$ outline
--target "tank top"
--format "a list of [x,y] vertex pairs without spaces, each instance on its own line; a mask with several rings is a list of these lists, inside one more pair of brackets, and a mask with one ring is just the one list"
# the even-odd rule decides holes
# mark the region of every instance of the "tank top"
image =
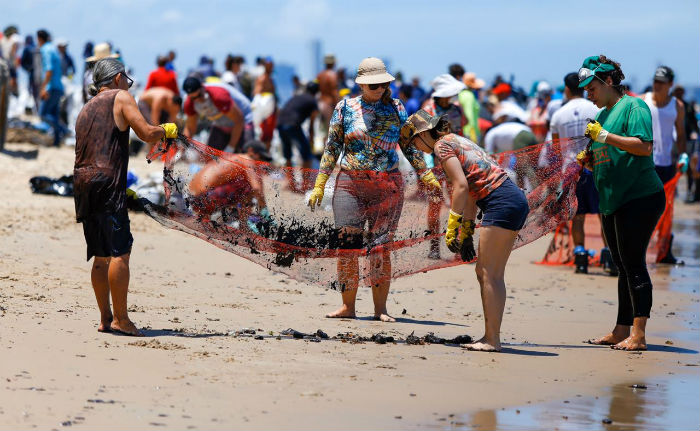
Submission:
[[672,155],[673,145],[675,141],[674,135],[677,116],[676,97],[671,97],[669,101],[665,106],[660,108],[655,105],[653,99],[653,94],[650,92],[645,94],[644,100],[650,109],[652,118],[653,140],[653,157],[655,166],[669,166],[673,164]]
[[129,128],[120,132],[115,122],[113,114],[114,102],[119,89],[102,91],[90,100],[81,110],[76,121],[76,137],[74,173],[74,195],[77,221],[80,222],[92,216],[103,214],[114,214],[126,211],[126,181],[129,153]]

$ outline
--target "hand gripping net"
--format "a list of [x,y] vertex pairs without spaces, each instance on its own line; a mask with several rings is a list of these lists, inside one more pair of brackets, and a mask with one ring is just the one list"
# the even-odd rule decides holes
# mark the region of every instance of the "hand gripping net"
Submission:
[[[279,168],[263,162],[257,162],[240,155],[219,151],[181,135],[177,140],[157,145],[148,156],[149,161],[164,160],[165,201],[163,205],[143,200],[146,212],[164,226],[183,231],[274,271],[278,271],[300,281],[338,290],[347,288],[338,284],[338,258],[357,259],[359,263],[360,286],[378,282],[377,271],[369,267],[373,255],[390,255],[390,275],[392,279],[421,272],[463,264],[459,257],[446,249],[443,237],[449,206],[449,193],[445,181],[444,200],[437,215],[439,231],[430,231],[428,227],[428,203],[414,171],[410,167],[397,173],[357,172],[353,194],[368,204],[362,208],[375,214],[395,212],[399,216],[395,231],[367,234],[350,239],[335,227],[332,203],[337,172],[328,181],[321,207],[312,212],[307,205],[308,194],[293,191],[288,183],[312,185],[318,171],[298,168]],[[586,140],[574,140],[546,143],[496,155],[497,161],[520,187],[526,190],[530,211],[524,228],[520,231],[514,247],[523,246],[554,230],[559,224],[572,218],[576,210],[575,187],[580,171],[574,156],[585,147]],[[402,185],[388,197],[376,192],[387,184]],[[445,177],[439,167],[433,169],[439,179]],[[431,254],[431,243],[433,248],[439,247],[439,257]],[[265,208],[259,200],[260,192],[264,198]]]

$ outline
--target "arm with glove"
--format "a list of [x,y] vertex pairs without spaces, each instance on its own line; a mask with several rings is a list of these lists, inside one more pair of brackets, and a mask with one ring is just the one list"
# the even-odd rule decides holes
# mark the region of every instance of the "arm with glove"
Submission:
[[587,126],[584,134],[595,142],[604,143],[610,145],[637,156],[650,156],[652,153],[652,142],[645,142],[637,137],[625,137],[611,133],[604,129],[598,121],[591,121]]
[[452,206],[449,215],[445,237],[445,241],[449,250],[455,253],[460,253],[461,257],[463,261],[471,261],[477,256],[474,248],[473,239],[475,224],[474,218],[476,213],[476,206],[469,194],[467,179],[464,173],[461,165],[455,156],[444,161],[442,165],[453,186],[452,199]]

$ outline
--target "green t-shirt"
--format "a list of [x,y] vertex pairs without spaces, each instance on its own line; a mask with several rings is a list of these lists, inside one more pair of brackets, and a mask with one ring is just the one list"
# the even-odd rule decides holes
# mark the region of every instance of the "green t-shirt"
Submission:
[[[652,156],[636,156],[607,144],[594,142],[591,147],[593,154],[593,172],[595,184],[599,192],[600,212],[605,215],[611,214],[624,204],[632,200],[653,194],[663,189],[663,185],[655,170]],[[653,142],[651,113],[645,102],[641,99],[625,95],[609,110],[605,107],[597,114],[596,119],[607,132],[626,137],[637,137],[644,142]]]
[[463,135],[477,144],[479,142],[480,134],[478,123],[480,107],[473,92],[469,89],[465,89],[459,93],[458,98],[459,102],[462,107],[464,114],[467,119],[467,123],[463,128]]

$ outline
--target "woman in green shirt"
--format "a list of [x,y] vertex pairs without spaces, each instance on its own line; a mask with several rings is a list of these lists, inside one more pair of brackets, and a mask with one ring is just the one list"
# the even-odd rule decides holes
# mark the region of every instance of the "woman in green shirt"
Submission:
[[579,72],[579,86],[585,88],[591,101],[602,109],[586,129],[586,135],[593,141],[590,149],[579,154],[578,159],[592,170],[596,187],[599,192],[603,231],[614,261],[619,268],[618,289],[618,312],[616,325],[610,334],[588,341],[593,344],[608,345],[621,350],[646,350],[645,329],[652,305],[652,284],[646,266],[646,252],[651,235],[665,207],[665,197],[662,184],[655,170],[652,156],[652,123],[650,110],[643,100],[625,95],[620,84],[624,76],[619,64],[601,55],[586,58]]

